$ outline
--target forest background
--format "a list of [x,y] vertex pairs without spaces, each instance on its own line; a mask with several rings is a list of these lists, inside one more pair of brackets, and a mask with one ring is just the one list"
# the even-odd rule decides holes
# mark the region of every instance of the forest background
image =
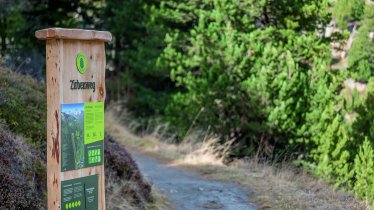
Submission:
[[[192,130],[201,136],[214,135],[219,137],[221,143],[233,140],[230,154],[233,158],[252,156],[260,153],[262,157],[272,160],[288,160],[318,176],[323,177],[337,187],[354,192],[373,206],[374,199],[374,2],[370,0],[291,0],[283,1],[261,0],[195,0],[187,1],[127,0],[78,0],[72,1],[0,0],[0,57],[1,65],[43,81],[45,76],[44,43],[36,40],[34,36],[36,30],[49,27],[80,28],[111,31],[114,40],[107,46],[107,79],[108,101],[125,101],[126,108],[139,123],[134,131],[139,132],[163,124],[168,124],[166,131],[174,143],[182,142]],[[12,117],[12,102],[0,107],[1,116],[15,133],[20,129],[34,129],[30,123],[22,125]]]

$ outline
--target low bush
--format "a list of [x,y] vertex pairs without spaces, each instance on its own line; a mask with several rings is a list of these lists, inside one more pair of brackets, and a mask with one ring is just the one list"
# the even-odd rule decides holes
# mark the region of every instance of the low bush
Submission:
[[[35,80],[28,76],[15,73],[9,70],[0,69],[0,187],[0,209],[46,209],[47,197],[47,188],[46,183],[47,179],[46,156],[46,106],[45,85],[41,82]],[[144,180],[137,166],[125,148],[117,143],[114,139],[107,135],[104,140],[105,144],[105,151],[106,194],[107,198],[112,199],[117,202],[107,202],[108,209],[145,209],[148,204],[154,202],[151,193],[151,185]]]
[[146,209],[147,203],[152,202],[153,198],[151,192],[151,185],[145,181],[135,162],[125,148],[117,142],[110,136],[106,134],[105,137],[105,154],[106,180],[106,195],[109,196],[109,201],[107,204],[108,209],[126,209],[124,208],[117,208],[125,201],[128,208],[132,207],[138,209]]
[[20,134],[27,140],[37,148],[41,147],[40,151],[44,153],[46,152],[46,102],[45,87],[44,83],[36,80],[29,76],[22,75],[0,67],[0,118],[4,120],[12,132]]
[[[28,146],[21,137],[14,135],[6,128],[0,124],[0,183],[0,205],[1,209],[46,209],[45,201],[46,185],[46,171],[45,163],[39,157],[38,152]],[[41,170],[37,170],[40,168],[41,166]]]
[[374,151],[371,143],[365,138],[364,144],[360,148],[359,153],[355,156],[354,168],[355,180],[354,189],[357,195],[365,199],[368,204],[374,206]]

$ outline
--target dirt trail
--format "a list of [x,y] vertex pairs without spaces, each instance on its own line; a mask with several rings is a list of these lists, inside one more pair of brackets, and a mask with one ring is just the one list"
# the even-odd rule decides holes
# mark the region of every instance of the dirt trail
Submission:
[[145,177],[155,186],[158,191],[169,199],[175,209],[180,210],[202,210],[211,209],[234,210],[248,210],[257,209],[249,201],[248,193],[238,185],[216,181],[207,180],[200,177],[196,174],[190,171],[167,165],[159,161],[145,155],[137,153],[131,153]]

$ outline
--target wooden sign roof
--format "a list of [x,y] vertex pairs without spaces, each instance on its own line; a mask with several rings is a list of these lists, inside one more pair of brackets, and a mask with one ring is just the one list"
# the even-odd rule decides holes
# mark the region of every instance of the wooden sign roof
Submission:
[[104,31],[85,30],[81,29],[75,29],[55,28],[46,28],[48,29],[39,30],[35,32],[35,36],[39,39],[43,40],[52,39],[62,39],[83,40],[96,40],[101,41],[108,42],[112,40],[112,36],[110,32]]

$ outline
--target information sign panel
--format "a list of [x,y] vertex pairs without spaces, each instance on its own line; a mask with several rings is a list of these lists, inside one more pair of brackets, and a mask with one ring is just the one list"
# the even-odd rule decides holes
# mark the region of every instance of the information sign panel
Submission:
[[95,166],[96,165],[103,165],[104,116],[104,102],[92,102],[90,103],[64,104],[61,105],[61,144],[62,142],[61,151],[61,171],[66,171]]
[[47,96],[47,174],[48,210],[74,209],[81,210],[105,210],[104,161],[104,113],[105,91],[105,42],[112,41],[110,32],[75,29],[50,28],[35,32],[36,37],[46,41],[46,74]]

